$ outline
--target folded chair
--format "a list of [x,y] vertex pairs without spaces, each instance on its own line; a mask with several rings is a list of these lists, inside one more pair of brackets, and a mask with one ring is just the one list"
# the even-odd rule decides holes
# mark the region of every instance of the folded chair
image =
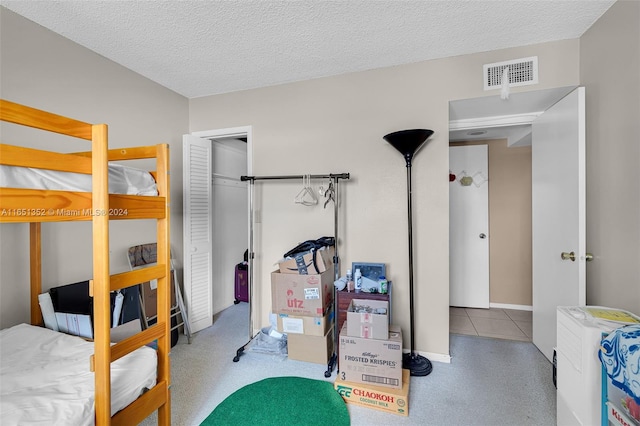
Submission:
[[[172,286],[174,289],[174,297],[172,297],[171,310],[171,331],[175,330],[182,326],[184,327],[184,332],[188,339],[188,343],[191,344],[191,331],[176,271],[174,265],[173,255],[171,254],[171,262]],[[157,263],[157,243],[149,243],[130,247],[128,250],[128,259],[131,270],[150,266]],[[155,310],[156,305],[146,307],[143,298],[143,293],[151,292],[158,286],[152,282],[142,284],[144,288],[147,284],[149,287],[143,289],[140,294],[143,317],[142,320],[145,328],[147,328],[151,322],[155,321],[157,317]]]

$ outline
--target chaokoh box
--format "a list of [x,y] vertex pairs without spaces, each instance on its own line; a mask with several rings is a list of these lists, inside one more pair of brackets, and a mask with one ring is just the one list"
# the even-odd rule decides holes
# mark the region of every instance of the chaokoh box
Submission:
[[403,385],[401,389],[392,389],[379,386],[370,385],[359,383],[349,382],[341,379],[341,375],[339,372],[338,377],[334,383],[334,388],[342,397],[346,403],[358,405],[403,416],[408,416],[409,408],[409,402],[410,372],[407,368],[402,371],[402,379]]

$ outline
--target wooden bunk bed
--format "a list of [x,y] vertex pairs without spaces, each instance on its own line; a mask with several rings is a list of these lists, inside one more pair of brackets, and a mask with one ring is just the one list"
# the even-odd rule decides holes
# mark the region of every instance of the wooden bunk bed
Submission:
[[[167,144],[121,149],[108,149],[108,129],[106,124],[90,124],[0,99],[0,120],[86,140],[91,142],[91,151],[68,154],[0,144],[0,164],[12,166],[80,173],[91,175],[91,192],[10,188],[0,188],[0,223],[30,223],[30,239],[31,324],[39,326],[43,323],[38,297],[41,292],[41,222],[72,221],[92,221],[93,263],[93,277],[90,281],[90,293],[93,299],[94,354],[89,361],[95,380],[95,424],[137,424],[157,409],[159,424],[168,425],[171,421],[170,396],[170,315],[169,162],[169,148]],[[153,267],[111,275],[109,269],[109,220],[155,219],[157,223],[158,264]],[[157,278],[158,319],[156,324],[112,346],[110,339],[110,293]],[[154,386],[112,417],[111,412],[111,363],[143,346],[157,341],[157,378]],[[108,177],[109,161],[155,159],[157,169],[152,173],[157,185],[157,196],[109,194]]]

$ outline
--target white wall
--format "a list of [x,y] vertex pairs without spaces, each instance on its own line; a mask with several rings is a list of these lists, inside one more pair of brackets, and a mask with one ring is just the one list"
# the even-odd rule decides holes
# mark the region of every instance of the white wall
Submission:
[[586,86],[587,142],[586,149],[587,169],[587,251],[594,253],[594,260],[587,264],[587,303],[626,309],[640,315],[640,101],[640,1],[618,1],[581,37],[580,60],[581,83]]
[[[387,133],[407,128],[428,128],[435,131],[429,142],[416,156],[413,163],[414,248],[415,264],[416,348],[426,353],[446,356],[449,352],[448,321],[448,109],[449,101],[497,94],[483,91],[482,64],[538,55],[540,65],[540,84],[524,90],[533,90],[578,84],[578,39],[444,59],[190,100],[190,131],[253,125],[253,175],[351,173],[352,178],[341,185],[341,208],[339,238],[343,274],[353,260],[387,263],[389,278],[394,281],[394,320],[409,336],[406,189],[406,171],[403,157],[381,138]],[[301,187],[299,182],[257,183],[256,266],[254,329],[267,325],[271,302],[269,274],[282,254],[300,241],[333,234],[333,210],[295,205],[293,199]]]
[[[185,98],[52,32],[5,9],[0,7],[0,90],[2,98],[91,123],[106,123],[109,127],[109,147],[145,146],[160,143],[169,143],[171,147],[171,235],[174,252],[181,258],[182,246],[182,134],[188,133],[188,102]],[[92,266],[91,223],[68,223],[43,224],[42,244],[44,289],[91,278]],[[29,321],[28,224],[0,224],[0,328]],[[126,250],[129,246],[156,240],[155,221],[116,221],[111,223],[110,261],[113,272],[128,270]],[[62,152],[85,151],[90,149],[87,142],[54,136],[44,136],[44,132],[23,130],[14,125],[4,123],[0,129],[3,143],[48,149],[58,149]]]

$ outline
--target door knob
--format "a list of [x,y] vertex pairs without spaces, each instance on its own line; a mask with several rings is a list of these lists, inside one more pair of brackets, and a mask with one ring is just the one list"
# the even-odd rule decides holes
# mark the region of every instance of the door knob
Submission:
[[484,239],[486,238],[486,234],[482,233],[480,233],[479,236],[480,239]]
[[592,253],[586,253],[584,259],[588,262],[593,260],[593,256]]
[[568,260],[575,261],[575,254],[573,251],[569,253],[565,252],[562,252],[561,255],[561,259],[564,260]]

